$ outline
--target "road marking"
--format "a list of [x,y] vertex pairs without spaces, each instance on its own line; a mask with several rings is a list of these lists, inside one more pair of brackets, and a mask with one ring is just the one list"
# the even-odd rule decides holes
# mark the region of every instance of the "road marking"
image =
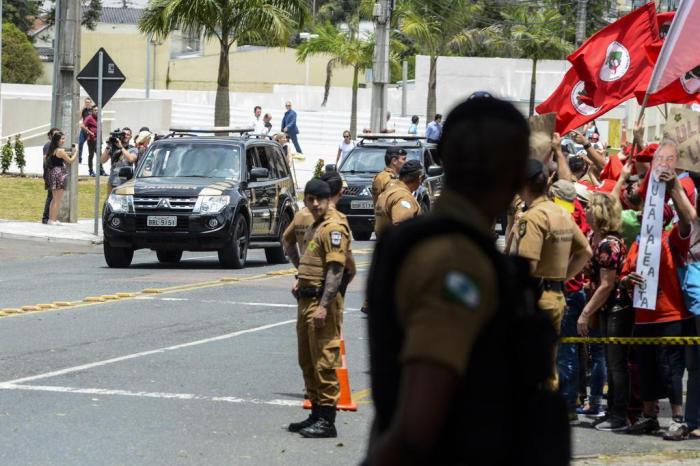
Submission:
[[222,335],[171,346],[152,350],[135,353],[123,356],[95,362],[67,368],[45,373],[4,382],[0,383],[0,386],[21,384],[27,382],[78,372],[119,362],[167,352],[191,347],[228,339],[289,324],[296,323],[296,319],[292,319],[234,332]]
[[91,388],[80,388],[60,386],[50,386],[22,385],[7,383],[4,383],[0,385],[0,390],[22,390],[61,393],[67,393],[112,396],[121,396],[150,398],[205,401],[224,402],[240,404],[287,406],[300,407],[303,401],[283,399],[263,400],[252,398],[242,398],[230,396],[223,397],[219,396],[216,397],[184,393],[151,392],[135,391],[113,389]]
[[210,256],[206,256],[187,258],[181,259],[181,261],[188,261],[205,259],[214,258],[218,258],[218,256],[214,255],[208,255]]

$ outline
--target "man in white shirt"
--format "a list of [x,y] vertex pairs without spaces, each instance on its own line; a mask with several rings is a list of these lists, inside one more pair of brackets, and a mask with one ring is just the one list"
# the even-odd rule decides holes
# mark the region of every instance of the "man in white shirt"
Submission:
[[250,127],[254,128],[253,134],[264,134],[266,133],[265,129],[265,125],[262,116],[262,108],[259,106],[254,106],[254,119],[250,122]]

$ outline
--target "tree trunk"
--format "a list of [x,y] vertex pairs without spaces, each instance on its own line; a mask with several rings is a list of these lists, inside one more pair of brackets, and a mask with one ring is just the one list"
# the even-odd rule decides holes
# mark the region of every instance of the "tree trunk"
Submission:
[[229,81],[230,74],[229,65],[229,52],[230,46],[225,43],[221,43],[216,95],[215,104],[215,126],[226,127],[230,126]]
[[437,79],[436,75],[437,65],[438,56],[430,56],[430,69],[429,74],[428,89],[426,118],[426,122],[432,122],[436,113],[436,89]]
[[359,67],[355,66],[353,70],[352,96],[351,107],[351,112],[350,133],[355,140],[357,133],[357,103],[358,97],[359,77],[358,79],[359,71]]
[[531,82],[530,97],[529,112],[529,116],[533,116],[534,112],[536,92],[536,81],[537,63],[537,59],[533,57],[532,71]]
[[326,72],[326,77],[324,93],[324,98],[321,107],[325,107],[327,103],[329,95],[333,70],[333,60],[331,60],[327,63]]

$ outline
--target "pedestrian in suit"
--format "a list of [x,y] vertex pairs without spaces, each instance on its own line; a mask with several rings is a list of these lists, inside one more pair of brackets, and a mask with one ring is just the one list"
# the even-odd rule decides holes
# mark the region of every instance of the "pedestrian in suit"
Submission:
[[299,132],[296,121],[297,117],[296,111],[292,110],[292,106],[291,102],[287,101],[285,105],[286,111],[282,120],[281,128],[283,132],[287,134],[289,138],[292,142],[295,148],[298,153],[303,153],[298,141],[298,136]]

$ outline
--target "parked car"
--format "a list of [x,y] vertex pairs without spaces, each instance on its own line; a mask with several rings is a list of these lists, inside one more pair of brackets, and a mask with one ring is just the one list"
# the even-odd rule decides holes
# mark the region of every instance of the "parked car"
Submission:
[[153,143],[134,170],[127,166],[120,170],[120,176],[129,180],[116,188],[106,200],[103,213],[104,257],[109,267],[129,267],[135,250],[147,248],[155,251],[161,263],[178,263],[184,251],[217,251],[221,265],[228,268],[241,268],[245,266],[248,248],[264,248],[268,263],[282,263],[287,261],[281,243],[282,233],[292,220],[297,208],[294,183],[281,146],[266,137],[249,136],[250,129],[239,130],[227,129],[233,136],[216,136],[214,131],[172,130],[171,134]]
[[360,141],[341,163],[338,170],[344,182],[343,195],[337,206],[338,210],[345,214],[348,218],[354,239],[360,241],[369,240],[374,230],[374,209],[372,191],[372,181],[375,175],[385,168],[385,152],[390,147],[400,147],[406,150],[408,160],[415,159],[421,161],[426,171],[426,179],[414,195],[425,212],[429,211],[442,190],[443,176],[442,168],[435,161],[436,144],[425,142],[424,138],[412,135],[376,134],[368,135],[361,135]]

